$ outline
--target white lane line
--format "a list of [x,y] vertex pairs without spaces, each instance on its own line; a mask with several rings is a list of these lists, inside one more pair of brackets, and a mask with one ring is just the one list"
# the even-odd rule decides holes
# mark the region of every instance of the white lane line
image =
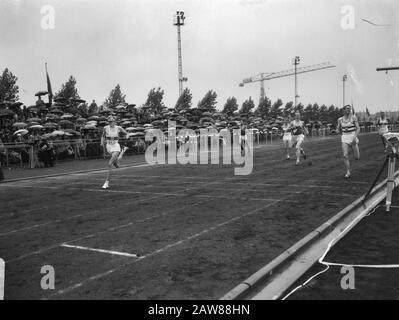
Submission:
[[[99,169],[87,170],[67,172],[63,173],[37,176],[33,176],[24,178],[16,179],[12,179],[8,181],[4,181],[3,184],[7,184],[7,183],[27,181],[31,180],[46,179],[64,179],[66,175],[67,176],[78,176],[95,174],[104,173],[105,173],[109,170],[105,168],[101,168]],[[151,166],[154,164],[149,164],[146,162],[141,162],[133,165],[126,165],[114,170],[119,171],[137,168]]]
[[[22,255],[18,257],[7,260],[7,263],[18,261],[34,255],[37,255],[59,247],[62,243],[69,243],[76,242],[94,237],[107,232],[117,230],[131,226],[137,223],[143,223],[154,219],[160,217],[164,216],[168,216],[169,214],[177,212],[187,208],[199,205],[213,200],[202,200],[197,202],[174,209],[164,211],[159,214],[154,215],[143,219],[139,219],[125,224],[107,228],[107,229],[83,236],[57,244],[50,246],[31,252]],[[238,190],[233,190],[232,192],[229,192],[225,195],[233,194]],[[143,202],[150,199],[142,199]],[[188,188],[188,190],[193,189],[197,189],[195,188]]]
[[[108,189],[104,190],[100,188],[98,189],[93,189],[74,187],[61,187],[63,186],[56,187],[46,186],[24,185],[7,185],[7,187],[24,188],[46,189],[59,190],[71,191],[78,190],[76,191],[95,192],[100,192],[105,194],[108,193],[132,194],[153,194],[167,196],[181,196],[181,194],[173,193],[158,192],[142,191],[117,190],[112,190]],[[183,190],[175,190],[179,192],[181,191],[185,191],[185,189],[181,189]],[[2,186],[1,184],[0,187]]]
[[127,266],[144,259],[158,254],[197,238],[212,231],[248,216],[250,216],[259,213],[259,211],[263,210],[275,204],[277,202],[273,202],[266,205],[243,214],[227,220],[214,226],[207,228],[197,233],[173,243],[165,246],[150,253],[146,255],[140,256],[136,259],[122,264],[114,268],[102,273],[93,276],[79,283],[73,285],[49,295],[48,297],[52,297],[61,295],[72,291],[92,281],[97,280],[113,273],[117,271],[123,267]]
[[[130,176],[122,175],[117,175],[113,175],[119,179],[125,179],[132,180],[136,178],[148,178],[146,179],[155,178],[161,178],[166,181],[171,180],[175,181],[175,180],[179,181],[184,179],[185,180],[199,179],[200,180],[215,180],[215,177],[193,176],[182,176],[180,177],[164,175],[163,176],[159,175],[128,175]],[[263,181],[291,181],[294,179],[286,178],[264,178]],[[322,180],[323,182],[328,183],[343,183],[348,181],[340,180]],[[355,181],[351,180],[350,183],[361,184],[370,184],[370,182],[362,181]],[[301,182],[320,182],[320,180],[314,179],[305,179]],[[228,178],[223,178],[227,180],[241,179],[235,176]],[[104,180],[99,178],[88,178],[91,180]],[[208,182],[202,181],[198,181],[202,183],[206,183]],[[146,181],[144,180],[133,180],[136,181]]]
[[[77,218],[86,216],[94,214],[101,212],[102,211],[98,209],[82,214],[76,215],[63,219],[58,219],[46,222],[47,223],[37,224],[35,225],[9,231],[1,233],[0,232],[0,236],[5,236],[19,232],[31,230],[45,226],[57,223],[65,222],[69,220],[72,220]],[[135,205],[139,203],[164,197],[167,196],[162,194],[163,195],[158,195],[156,196],[143,199],[135,200],[134,203]],[[126,203],[128,204],[123,204],[123,206],[131,206],[131,203]],[[111,209],[108,206],[107,209]],[[195,189],[196,188],[192,188],[190,189]]]
[[[168,193],[145,191],[141,191],[119,190],[111,190],[109,189],[105,190],[101,189],[83,188],[76,187],[48,186],[26,185],[14,185],[8,184],[7,187],[24,188],[50,189],[55,190],[71,190],[69,191],[75,190],[91,192],[114,193],[142,194],[148,193],[153,194],[159,194],[166,195],[177,196],[180,194],[172,193]],[[261,183],[251,184],[243,182],[234,182],[234,184],[241,185],[263,186],[280,187],[286,187],[309,188],[322,188],[333,189],[338,187],[331,186],[309,185],[288,184],[268,183]],[[217,181],[211,184],[226,184],[226,181]],[[124,187],[128,187],[132,185],[119,185]],[[174,191],[180,192],[185,190],[176,190]],[[252,189],[244,189],[249,191]],[[0,184],[0,187],[5,186]]]
[[66,219],[59,219],[50,221],[45,223],[39,224],[34,225],[22,228],[9,231],[0,233],[0,237],[9,235],[20,232],[27,231],[45,226],[69,220],[78,218],[88,214],[80,214],[68,218]]
[[[72,188],[50,187],[35,187],[40,188],[49,189],[47,188],[62,190],[60,189],[71,190],[77,190],[89,192],[116,193],[114,194],[153,194],[163,196],[186,197],[184,196],[197,197],[215,198],[213,199],[222,198],[226,197],[220,196],[209,195],[193,194],[187,194],[183,192],[191,190],[198,188],[187,188],[179,190],[174,190],[181,193],[169,193],[145,191],[140,191],[118,190],[104,190],[94,189]],[[329,196],[333,196],[348,197],[352,195],[330,193],[326,193],[322,192],[322,194]],[[234,188],[235,191],[247,192],[251,192],[260,191],[255,189],[248,189]],[[272,201],[279,200],[277,201],[297,202],[299,201],[285,199],[281,200],[277,199],[267,199]],[[304,191],[295,192],[286,191],[287,193],[292,194],[300,194]],[[34,186],[23,186],[23,188],[34,188]],[[314,188],[320,188],[320,186],[309,186],[307,187]],[[215,182],[209,184],[219,184],[223,182]],[[225,188],[225,190],[231,190],[231,188]],[[301,185],[297,185],[297,187],[304,187]],[[324,186],[324,188],[329,188],[328,186]],[[269,185],[267,184],[258,184],[261,185]],[[283,186],[277,184],[275,186]],[[292,187],[295,185],[287,185]]]
[[76,249],[89,251],[96,252],[104,253],[114,255],[122,256],[127,257],[131,257],[138,258],[138,255],[134,254],[127,253],[110,250],[100,249],[87,247],[81,246],[69,245],[65,243],[60,245],[62,246],[60,247],[71,248]]

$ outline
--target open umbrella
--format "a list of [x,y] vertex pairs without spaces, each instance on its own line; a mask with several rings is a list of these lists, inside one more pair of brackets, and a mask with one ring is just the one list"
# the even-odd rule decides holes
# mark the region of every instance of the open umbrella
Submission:
[[47,134],[43,134],[42,137],[42,138],[47,139],[51,138],[51,136],[52,138],[51,133],[45,133]]
[[52,110],[51,108],[50,113],[61,115],[64,113],[62,110],[55,108],[53,109]]
[[72,122],[68,120],[64,120],[66,119],[62,120],[58,123],[61,125],[73,125],[73,122]]
[[31,113],[35,113],[36,115],[39,111],[38,107],[37,109],[36,106],[32,106],[27,110]]
[[66,99],[62,97],[58,97],[56,98],[52,101],[57,102],[61,102],[62,103],[67,102],[67,99]]
[[90,120],[97,120],[101,117],[94,115],[92,116],[91,116],[87,119]]
[[136,132],[132,133],[128,133],[127,136],[128,137],[141,136],[145,136],[145,133],[143,132]]
[[140,131],[142,132],[146,129],[139,127],[128,127],[126,130],[126,131],[131,132],[138,132]]
[[57,128],[58,125],[55,123],[50,122],[45,124],[44,123],[44,128],[49,129],[53,129]]
[[48,94],[48,92],[46,91],[37,91],[39,92],[35,93],[35,96],[42,96]]
[[36,122],[30,122],[28,125],[29,127],[35,125],[40,125],[40,123]]
[[94,130],[98,129],[96,126],[96,125],[91,124],[93,125],[88,124],[84,126],[83,129],[88,130]]
[[65,135],[65,132],[61,130],[56,130],[54,131],[49,135],[54,136],[60,136]]
[[202,122],[211,122],[211,124],[214,120],[212,118],[208,117],[205,117],[201,118],[199,122],[201,123]]
[[78,132],[74,130],[70,129],[66,129],[63,131],[72,135],[80,136],[81,134]]
[[87,100],[79,99],[70,99],[71,102],[78,103],[85,103],[86,101]]
[[14,122],[13,127],[20,128],[21,128],[21,129],[26,127],[27,125],[26,123],[20,122],[16,122],[18,123],[15,123]]
[[151,124],[154,126],[163,126],[164,124],[164,122],[160,120],[155,120],[157,121],[153,121]]
[[65,114],[61,116],[61,119],[71,119],[75,117],[74,115],[70,114]]
[[76,120],[78,122],[84,122],[88,121],[84,118],[81,117]]
[[33,118],[29,118],[27,121],[31,123],[32,122],[40,123],[41,121],[41,119],[40,118],[32,117]]
[[14,135],[20,135],[18,134],[22,135],[26,135],[28,132],[29,131],[25,129],[21,129],[16,131],[15,130]]
[[51,120],[56,121],[61,119],[59,115],[53,114],[47,114],[46,118],[47,120]]
[[188,123],[187,122],[186,127],[191,129],[195,129],[199,128],[199,124],[192,123]]
[[40,130],[44,128],[42,125],[32,125],[28,127],[30,128],[28,129],[39,130]]
[[51,107],[53,108],[60,107],[65,107],[67,104],[63,102],[57,102],[53,103]]

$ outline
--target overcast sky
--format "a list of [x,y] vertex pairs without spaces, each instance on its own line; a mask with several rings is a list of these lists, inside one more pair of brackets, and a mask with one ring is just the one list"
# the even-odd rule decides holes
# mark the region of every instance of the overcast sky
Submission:
[[[210,88],[218,93],[218,108],[222,108],[228,97],[235,96],[240,104],[251,95],[257,104],[259,97],[259,82],[238,87],[242,79],[264,72],[272,72],[291,69],[294,56],[300,55],[302,67],[329,61],[337,68],[299,75],[299,102],[342,106],[342,75],[348,73],[347,102],[353,101],[356,111],[364,110],[367,106],[372,113],[384,109],[399,110],[399,71],[387,74],[375,71],[376,67],[399,65],[399,0],[186,0],[182,1],[174,0],[0,0],[0,69],[7,67],[18,77],[21,101],[28,105],[35,104],[34,93],[47,88],[43,63],[47,62],[53,90],[57,91],[70,75],[75,76],[80,97],[101,104],[118,82],[129,103],[143,104],[150,88],[159,86],[165,91],[164,102],[169,107],[174,107],[178,94],[177,49],[177,32],[173,22],[173,14],[178,10],[185,11],[186,25],[182,27],[183,72],[189,81],[184,84],[192,90],[194,106]],[[294,100],[294,77],[266,81],[266,95],[274,101],[280,97],[284,103]],[[55,8],[55,29],[43,30],[41,7],[49,4]],[[340,10],[346,5],[353,5],[355,16],[355,29],[344,30],[340,24],[344,14]],[[374,23],[392,25],[387,27],[378,27],[360,20],[366,19]]]

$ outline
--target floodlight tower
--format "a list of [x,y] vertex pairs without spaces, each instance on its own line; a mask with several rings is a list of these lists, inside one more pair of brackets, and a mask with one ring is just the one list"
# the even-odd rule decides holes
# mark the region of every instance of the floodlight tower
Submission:
[[299,97],[298,93],[297,84],[297,66],[298,66],[300,62],[300,58],[301,57],[297,56],[294,58],[295,74],[295,102],[294,106],[296,110],[297,105],[297,101]]
[[180,97],[183,91],[183,82],[188,80],[186,79],[188,78],[183,77],[182,64],[182,59],[181,38],[181,32],[180,27],[184,25],[185,15],[184,17],[184,12],[180,11],[177,11],[174,17],[174,25],[177,26],[178,49],[178,71],[179,91],[179,97]]
[[345,107],[345,82],[346,82],[348,78],[347,79],[347,75],[344,75],[342,79],[343,83],[343,107]]

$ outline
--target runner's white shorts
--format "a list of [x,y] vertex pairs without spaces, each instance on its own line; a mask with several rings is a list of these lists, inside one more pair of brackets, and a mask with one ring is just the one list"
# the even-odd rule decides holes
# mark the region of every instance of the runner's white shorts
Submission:
[[121,148],[118,142],[117,143],[116,141],[111,143],[107,142],[106,147],[108,153],[112,154],[114,152],[121,152]]
[[356,144],[360,143],[358,138],[355,139],[355,132],[350,132],[352,133],[346,133],[342,134],[341,142],[349,145]]
[[292,145],[296,145],[294,144],[300,145],[304,140],[304,135],[302,134],[300,135],[292,135]]
[[285,134],[283,135],[283,139],[284,145],[287,141],[288,143],[290,148],[292,145],[292,134]]

